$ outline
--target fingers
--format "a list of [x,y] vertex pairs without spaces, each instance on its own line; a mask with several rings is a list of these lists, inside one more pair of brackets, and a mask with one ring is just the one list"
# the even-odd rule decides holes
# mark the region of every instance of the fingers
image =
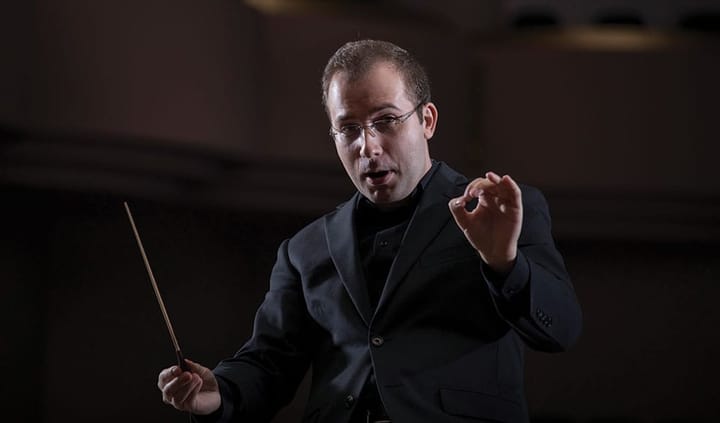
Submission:
[[159,373],[157,387],[162,391],[165,386],[179,374],[180,374],[178,366],[172,366],[163,370]]
[[462,203],[470,202],[474,198],[480,198],[484,195],[493,197],[497,197],[504,201],[515,202],[519,201],[521,197],[521,192],[519,187],[515,181],[508,175],[500,176],[492,172],[487,172],[485,178],[477,178],[468,184],[463,195],[457,198]]
[[457,198],[451,199],[448,204],[450,211],[454,218],[458,227],[464,230],[468,225],[468,213],[465,207],[466,201],[463,196]]
[[[515,181],[508,175],[501,176],[493,172],[487,172],[484,178],[477,178],[468,184],[462,196],[453,199],[449,202],[448,206],[458,225],[462,228],[466,228],[471,215],[484,208],[491,207],[498,209],[502,212],[506,211],[508,207],[515,208],[521,208],[521,190]],[[465,209],[466,205],[477,197],[478,203],[474,210],[470,211]]]
[[495,184],[500,183],[500,182],[502,178],[494,172],[491,171],[486,173],[486,178],[490,180]]
[[196,375],[206,384],[212,386],[216,385],[216,381],[215,376],[210,369],[192,361],[185,358],[186,363],[192,372],[192,373]]
[[207,372],[211,371],[207,368],[186,358],[187,359],[183,359],[193,373],[196,373],[202,376],[203,375]]
[[[184,371],[178,366],[172,366],[161,371],[158,377],[158,387],[162,393],[162,399],[164,403],[169,404],[180,410],[190,410],[191,406],[188,402],[192,400],[197,393],[201,389],[203,382],[201,376],[190,372]],[[203,369],[200,365],[191,362],[192,365],[191,370],[195,371],[196,368]]]
[[476,197],[479,197],[483,192],[487,190],[491,190],[497,183],[488,178],[477,178],[468,184],[466,188],[463,196],[466,203]]
[[195,380],[194,388],[193,389],[190,393],[189,398],[192,398],[199,394],[199,393],[203,387],[203,379],[196,375],[192,376]]
[[163,397],[169,401],[177,397],[179,392],[185,388],[192,380],[192,374],[188,372],[184,372],[180,371],[180,372],[167,382],[160,388],[163,393]]
[[[514,180],[508,175],[500,176],[492,172],[488,172],[485,178],[479,178],[471,182],[465,192],[472,192],[482,190],[507,200],[512,199],[518,194],[520,193],[520,189]],[[485,182],[475,182],[479,180]]]
[[177,392],[174,399],[175,403],[180,409],[187,410],[191,410],[191,404],[192,400],[198,392],[202,386],[202,379],[197,375],[192,374],[188,382],[184,385],[182,389]]

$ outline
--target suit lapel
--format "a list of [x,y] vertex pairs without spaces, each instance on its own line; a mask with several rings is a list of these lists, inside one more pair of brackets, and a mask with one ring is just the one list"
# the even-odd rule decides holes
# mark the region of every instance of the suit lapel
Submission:
[[325,222],[326,237],[330,254],[336,269],[352,301],[365,324],[369,326],[370,319],[372,314],[362,262],[359,256],[357,237],[354,226],[355,206],[359,196],[357,192],[352,198],[338,209],[336,213],[326,217]]
[[[392,265],[377,308],[378,311],[385,305],[409,270],[416,264],[418,258],[451,217],[447,204],[449,200],[461,194],[467,181],[463,176],[441,163],[426,188],[405,233],[401,247]],[[354,305],[365,324],[369,327],[373,314],[370,304],[362,262],[359,255],[357,237],[354,225],[356,203],[360,193],[356,193],[349,201],[339,207],[336,213],[326,216],[325,221],[325,229],[329,252],[338,273]]]
[[412,217],[404,236],[400,249],[390,269],[386,283],[378,304],[378,311],[382,308],[397,288],[406,274],[416,263],[421,254],[452,217],[448,208],[448,203],[450,199],[460,195],[463,191],[466,179],[445,165],[441,164],[428,184],[415,212]]

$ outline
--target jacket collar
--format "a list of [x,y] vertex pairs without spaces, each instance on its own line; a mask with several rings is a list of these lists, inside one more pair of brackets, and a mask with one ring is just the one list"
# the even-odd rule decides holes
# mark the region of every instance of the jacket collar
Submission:
[[[404,277],[437,234],[448,222],[451,217],[447,204],[451,198],[458,196],[463,192],[467,179],[440,161],[437,167],[425,186],[419,202],[408,225],[401,247],[390,270],[383,292],[380,298],[376,313],[382,309],[390,299]],[[356,205],[362,196],[356,192],[352,199],[340,206],[336,212],[325,217],[325,230],[329,251],[338,273],[357,310],[365,323],[369,326],[373,313],[371,309],[364,273],[359,255],[358,243],[355,228]]]

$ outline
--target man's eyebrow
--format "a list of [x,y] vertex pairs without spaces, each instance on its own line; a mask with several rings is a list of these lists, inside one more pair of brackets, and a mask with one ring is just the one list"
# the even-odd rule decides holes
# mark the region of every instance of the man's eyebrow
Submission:
[[[392,103],[384,103],[370,109],[370,113],[371,115],[383,110],[389,109],[393,109],[395,111],[400,111],[400,109]],[[355,117],[351,114],[342,113],[337,117],[337,121],[340,122],[354,118]]]
[[400,111],[400,109],[393,104],[391,103],[385,103],[371,109],[369,113],[373,114],[386,109],[393,109],[396,111]]

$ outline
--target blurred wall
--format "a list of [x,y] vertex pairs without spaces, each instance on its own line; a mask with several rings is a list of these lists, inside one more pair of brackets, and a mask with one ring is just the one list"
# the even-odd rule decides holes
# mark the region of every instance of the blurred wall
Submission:
[[[714,381],[719,375],[717,326],[720,314],[710,302],[718,295],[720,230],[715,108],[720,62],[717,36],[648,29],[612,32],[588,45],[584,33],[554,29],[516,31],[486,29],[472,33],[466,5],[459,28],[445,19],[377,7],[271,15],[231,1],[57,2],[38,1],[3,4],[0,25],[3,64],[0,69],[0,187],[4,199],[0,223],[0,369],[11,383],[0,384],[0,404],[20,422],[185,421],[187,417],[163,405],[154,383],[158,371],[173,361],[171,346],[123,211],[122,200],[130,200],[184,352],[209,366],[235,351],[250,332],[253,312],[262,299],[278,242],[352,193],[352,188],[334,154],[320,100],[319,78],[327,57],[346,40],[369,37],[389,39],[412,50],[427,64],[441,118],[430,152],[472,176],[492,168],[544,189],[550,203],[556,235],[585,312],[585,333],[573,351],[559,355],[528,353],[528,396],[535,421],[715,421],[720,415]],[[295,402],[276,418],[276,423],[298,421],[305,393],[302,387]],[[491,14],[497,4],[476,10]],[[499,20],[482,15],[485,23]]]

